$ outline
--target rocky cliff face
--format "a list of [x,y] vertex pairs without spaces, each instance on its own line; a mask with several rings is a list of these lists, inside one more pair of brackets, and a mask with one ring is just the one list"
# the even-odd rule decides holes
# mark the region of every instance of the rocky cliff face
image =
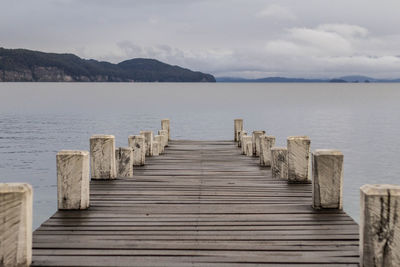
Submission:
[[0,82],[106,82],[110,81],[117,82],[133,82],[133,80],[126,79],[122,79],[117,77],[110,77],[106,75],[87,76],[83,75],[77,76],[68,75],[62,70],[56,67],[44,67],[36,66],[32,69],[6,70],[0,71]]
[[8,49],[0,48],[0,82],[215,82],[215,78],[211,75],[193,71],[176,66],[172,66],[153,59],[134,59],[115,64],[93,60],[85,60],[71,54],[58,54],[48,53],[19,49]]
[[23,82],[44,81],[42,82],[51,81],[64,81],[66,82],[75,80],[71,76],[67,75],[61,70],[54,67],[36,67],[32,71],[31,69],[9,70],[3,70],[2,75],[0,75],[0,81],[17,82]]

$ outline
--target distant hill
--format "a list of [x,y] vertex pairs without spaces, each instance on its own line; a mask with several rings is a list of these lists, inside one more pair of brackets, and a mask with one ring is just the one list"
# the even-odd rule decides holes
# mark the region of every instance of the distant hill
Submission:
[[276,77],[272,77],[256,79],[249,79],[230,77],[217,77],[216,80],[218,82],[230,82],[257,83],[266,83],[270,82],[272,83],[276,82],[278,83],[282,82],[287,83],[311,82],[326,82],[326,80],[316,79],[312,79],[294,78]]
[[192,71],[178,66],[174,66],[152,59],[148,59],[138,58],[125,61],[118,64],[83,59],[73,54],[65,54],[47,53],[22,49],[10,49],[0,48],[0,81],[7,82],[216,82],[215,78],[211,75]]
[[358,75],[355,75],[351,76],[347,76],[341,77],[339,78],[347,82],[376,82],[379,80],[370,77]]
[[249,83],[349,83],[361,83],[367,82],[365,83],[374,82],[386,83],[395,82],[400,82],[400,79],[377,79],[365,76],[346,76],[337,78],[329,79],[316,79],[296,78],[274,77],[263,78],[257,79],[248,79],[232,77],[216,77],[216,82]]
[[344,80],[347,82],[351,82],[355,83],[360,82],[370,82],[385,83],[396,82],[394,83],[400,82],[400,79],[378,79],[365,76],[357,75],[353,76],[348,76],[340,77],[340,79]]

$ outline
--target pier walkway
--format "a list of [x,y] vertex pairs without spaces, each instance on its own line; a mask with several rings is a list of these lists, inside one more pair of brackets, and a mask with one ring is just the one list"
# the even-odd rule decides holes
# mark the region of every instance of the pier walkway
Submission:
[[311,206],[312,188],[310,184],[289,184],[283,180],[272,178],[270,168],[259,167],[259,158],[242,156],[234,141],[171,141],[162,156],[146,158],[146,165],[135,169],[133,178],[126,178],[109,181],[92,180],[90,186],[90,209],[80,211],[58,211],[33,233],[33,266],[234,266],[253,265],[288,266],[359,266],[359,246],[358,225],[342,211],[315,211]]

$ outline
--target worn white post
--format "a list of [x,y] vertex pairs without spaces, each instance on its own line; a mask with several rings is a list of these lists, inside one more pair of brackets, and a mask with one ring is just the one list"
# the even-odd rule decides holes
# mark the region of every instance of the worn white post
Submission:
[[93,135],[90,139],[90,151],[91,173],[91,179],[115,179],[116,177],[115,149],[115,137],[112,135]]
[[242,144],[244,155],[248,156],[252,156],[253,154],[253,153],[252,136],[243,136],[242,140],[243,142]]
[[360,227],[360,267],[396,267],[400,266],[400,185],[365,185],[360,188],[361,194],[360,202],[361,206]]
[[239,139],[238,146],[240,147],[244,146],[242,144],[242,140],[243,136],[247,136],[247,131],[243,131],[245,130],[241,131],[240,130]]
[[163,130],[167,130],[168,132],[168,140],[171,140],[170,129],[170,120],[168,119],[163,119],[161,122],[161,129]]
[[152,156],[153,154],[153,132],[151,131],[140,131],[140,134],[144,136],[145,137],[146,151],[146,156]]
[[[242,135],[241,142],[241,153],[244,155],[246,155],[246,141],[247,143],[249,139],[244,138],[249,136],[246,135],[248,134],[244,135]],[[251,137],[250,135],[249,137]]]
[[160,155],[161,145],[159,141],[153,141],[153,156],[158,156]]
[[120,147],[115,150],[116,164],[117,173],[117,177],[126,178],[132,178],[133,176],[133,151],[132,147]]
[[265,134],[267,132],[263,131],[253,131],[252,140],[253,151],[253,155],[258,157],[259,155],[260,157],[260,136]]
[[146,152],[145,137],[142,135],[132,135],[128,137],[128,143],[129,147],[131,147],[133,151],[133,166],[141,166],[145,165],[145,158]]
[[288,178],[288,152],[287,148],[283,147],[272,147],[271,150],[271,165],[272,177],[274,178],[278,178],[287,180]]
[[58,210],[81,210],[89,208],[89,186],[90,182],[89,171],[89,152],[86,151],[63,150],[58,152],[56,156],[57,170],[58,205]]
[[145,158],[146,152],[145,137],[142,135],[132,135],[128,137],[128,143],[129,147],[131,147],[133,151],[133,166],[141,166],[145,165]]
[[260,141],[260,164],[261,166],[270,167],[271,165],[271,149],[274,145],[275,146],[276,139],[274,136],[262,135],[259,137]]
[[164,152],[163,139],[161,135],[157,135],[154,137],[154,141],[159,142],[159,154],[162,154]]
[[245,151],[246,156],[253,156],[253,149],[252,140],[250,139],[246,142]]
[[167,147],[168,145],[168,131],[166,130],[160,130],[159,129],[158,134],[162,136],[162,143],[163,147]]
[[343,174],[343,154],[337,150],[321,150],[315,150],[312,154],[312,163],[313,177],[312,181],[313,187],[313,209],[342,209]]
[[288,181],[291,183],[310,183],[311,181],[309,175],[310,148],[310,141],[309,137],[305,136],[291,136],[293,137],[288,137],[287,141],[288,155]]
[[242,131],[239,131],[238,135],[239,135],[238,139],[237,143],[238,141],[238,147],[242,147],[242,136],[244,132],[247,132],[244,130],[240,130]]
[[0,265],[6,267],[21,266],[30,266],[32,259],[32,188],[29,184],[15,183],[0,183]]
[[234,141],[237,142],[239,141],[239,132],[243,130],[243,119],[235,119],[234,122]]

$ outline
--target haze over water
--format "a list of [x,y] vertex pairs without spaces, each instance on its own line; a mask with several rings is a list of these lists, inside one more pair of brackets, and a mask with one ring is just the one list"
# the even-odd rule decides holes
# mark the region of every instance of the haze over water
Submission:
[[57,201],[57,187],[55,155],[61,149],[89,150],[89,139],[92,134],[115,134],[117,146],[127,146],[127,137],[142,130],[159,130],[161,118],[171,118],[172,139],[215,140],[229,140],[233,138],[233,119],[243,117],[246,131],[266,130],[268,134],[277,136],[277,146],[286,146],[286,136],[297,135],[307,135],[311,137],[312,149],[333,148],[341,150],[344,154],[344,209],[357,221],[359,214],[359,186],[368,183],[387,183],[398,184],[400,177],[400,158],[398,143],[400,132],[400,110],[399,106],[400,92],[398,84],[220,84],[117,84],[103,83],[99,84],[61,83],[1,83],[0,88],[0,182],[28,182],[34,186],[34,228],[38,226],[56,211]]

